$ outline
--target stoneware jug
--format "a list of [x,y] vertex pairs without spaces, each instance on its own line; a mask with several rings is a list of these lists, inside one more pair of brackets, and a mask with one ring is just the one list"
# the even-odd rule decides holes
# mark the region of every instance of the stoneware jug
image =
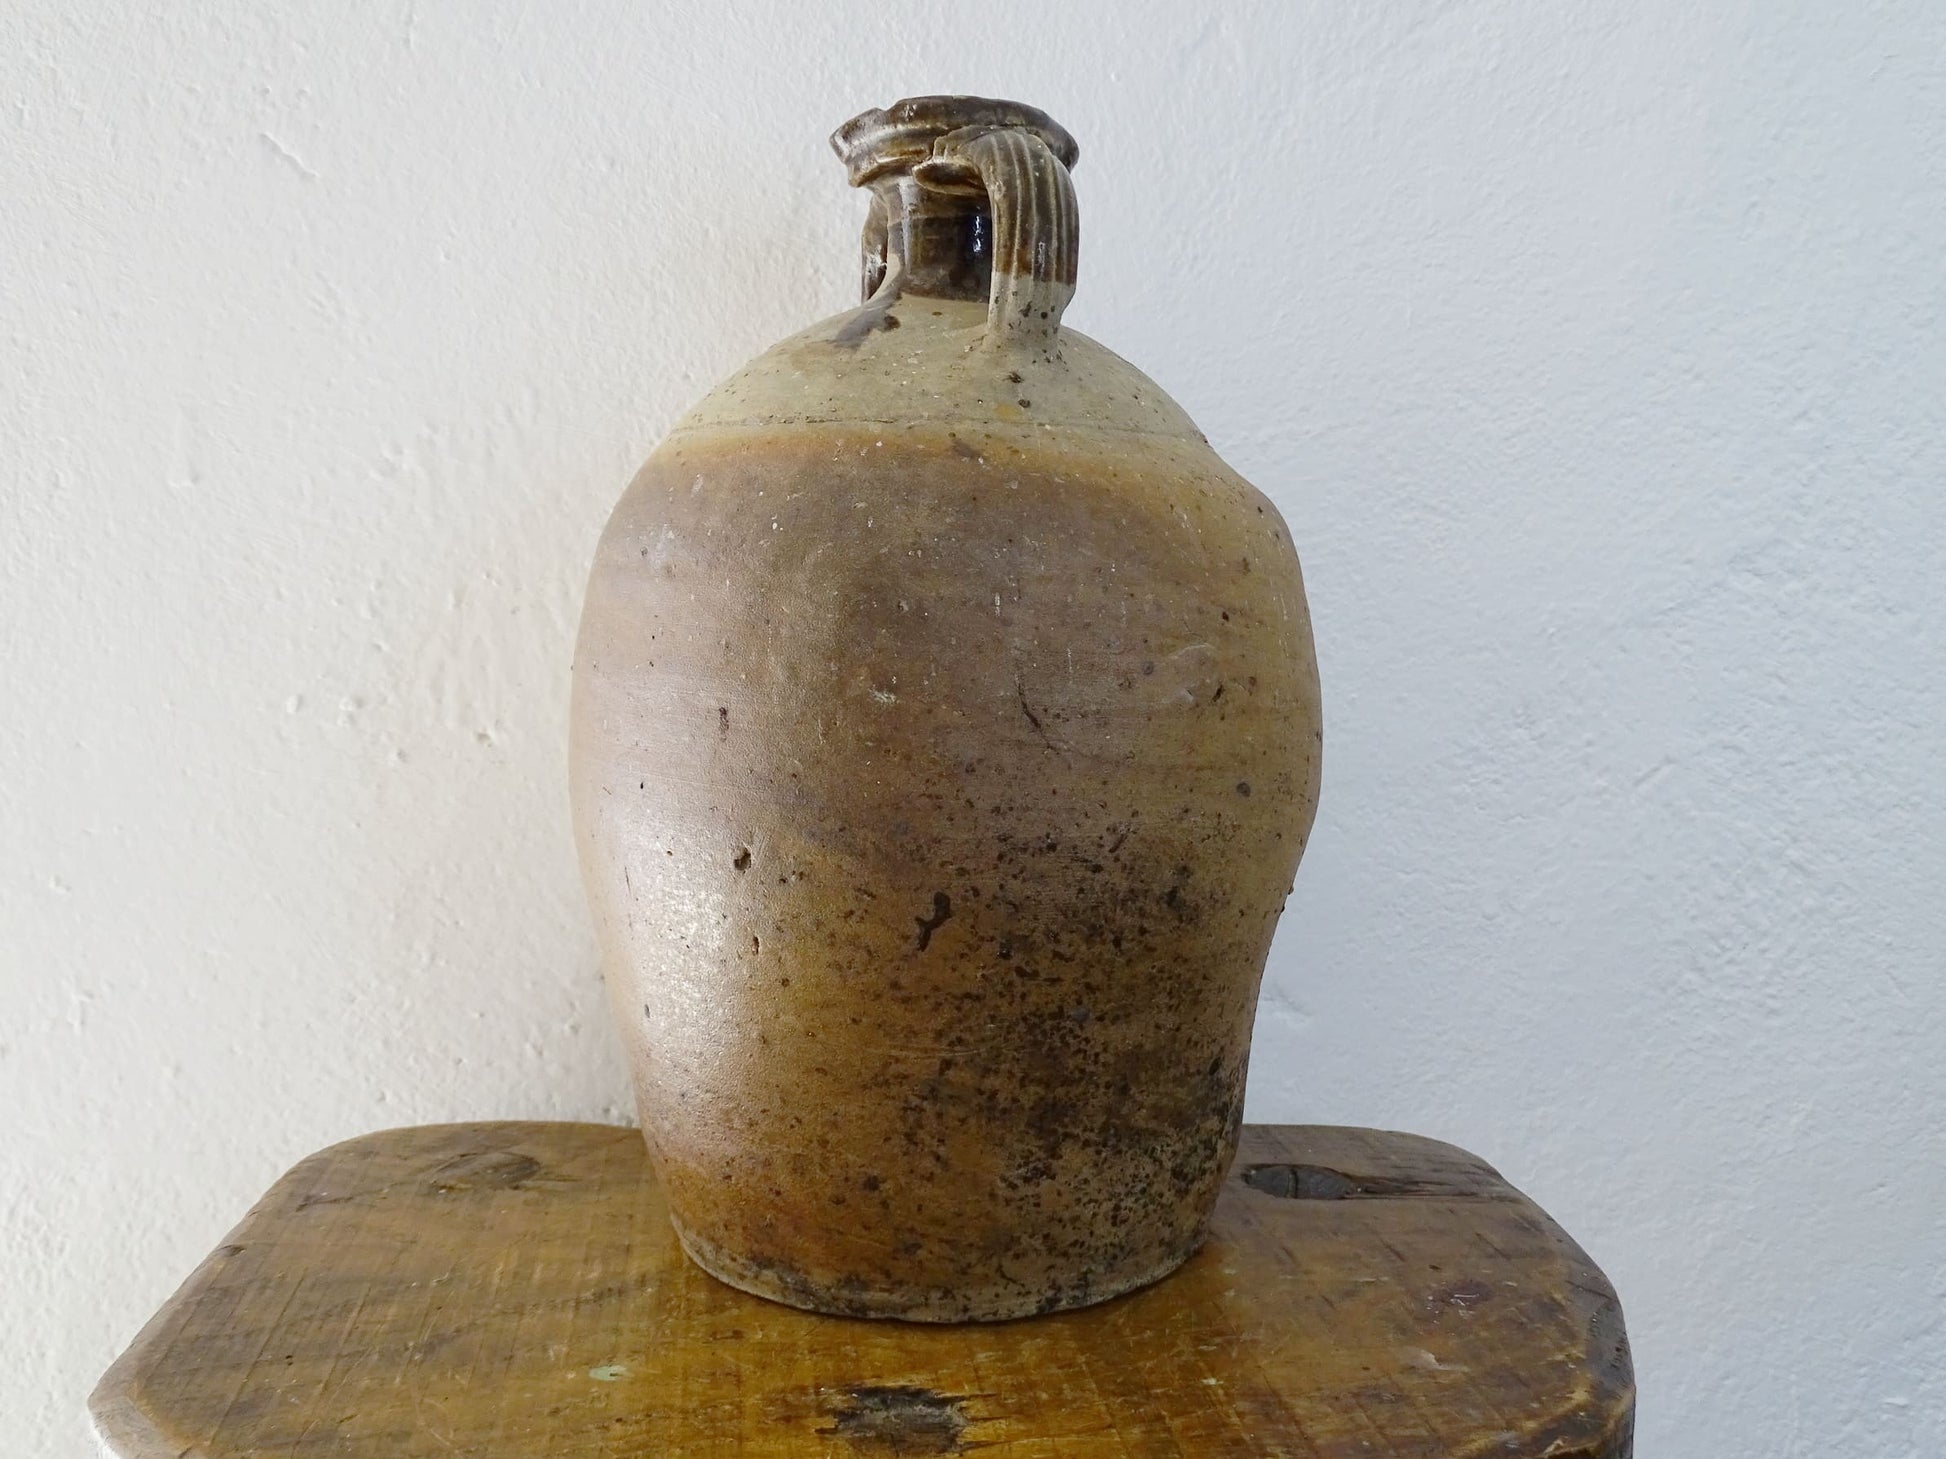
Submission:
[[812,326],[747,364],[684,416],[634,479],[605,528],[588,588],[573,677],[572,794],[581,856],[646,1134],[683,1247],[707,1272],[752,1293],[823,1312],[932,1321],[1003,1319],[1094,1303],[1164,1276],[1194,1251],[1235,1150],[1260,971],[1316,809],[1322,733],[1314,653],[1298,561],[1277,509],[1219,459],[1188,417],[1149,378],[1061,321],[1077,277],[1076,143],[1039,110],[980,98],[927,96],[858,116],[833,137],[853,183],[870,189],[862,307]]

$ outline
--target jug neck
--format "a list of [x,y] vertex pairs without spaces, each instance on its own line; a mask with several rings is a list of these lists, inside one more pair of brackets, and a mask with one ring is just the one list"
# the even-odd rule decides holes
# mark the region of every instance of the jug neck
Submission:
[[923,297],[985,301],[990,291],[992,263],[992,226],[990,210],[984,199],[939,193],[922,187],[909,171],[885,175],[870,183],[872,199],[862,242],[861,298],[871,298],[894,261],[902,266],[902,293]]
[[1079,151],[1071,135],[1040,110],[1013,102],[969,96],[930,96],[905,99],[888,108],[869,110],[843,124],[830,139],[854,186],[869,188],[872,200],[863,236],[862,297],[871,298],[894,263],[901,265],[900,292],[924,297],[973,300],[988,299],[993,265],[993,222],[989,199],[978,191],[922,186],[914,171],[932,159],[935,141],[966,128],[1009,128],[1031,131],[1049,147],[1062,164],[1072,168]]

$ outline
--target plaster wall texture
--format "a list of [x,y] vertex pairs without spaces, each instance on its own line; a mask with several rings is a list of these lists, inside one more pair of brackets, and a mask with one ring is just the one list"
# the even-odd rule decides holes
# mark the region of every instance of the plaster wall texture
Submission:
[[101,1368],[269,1180],[311,1149],[376,1126],[479,1117],[628,1118],[567,829],[562,748],[571,640],[583,572],[610,502],[672,418],[742,359],[852,299],[860,217],[822,136],[859,108],[922,91],[973,90],[1042,104],[1082,138],[1083,267],[1071,321],[1151,372],[1287,515],[1307,565],[1327,701],[1324,807],[1267,972],[1249,1117],[1410,1127],[1481,1151],[1564,1220],[1619,1285],[1637,1349],[1643,1455],[1935,1457],[1946,1452],[1946,580],[1946,6],[1908,3],[1469,0],[1254,4],[737,5],[347,3],[165,6],[21,0],[0,8],[0,948],[0,1408],[14,1454],[88,1453],[81,1399]]

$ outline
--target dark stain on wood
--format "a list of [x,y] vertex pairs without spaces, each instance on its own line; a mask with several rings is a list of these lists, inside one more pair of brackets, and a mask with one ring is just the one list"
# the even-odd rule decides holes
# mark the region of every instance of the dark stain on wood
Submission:
[[905,1385],[858,1385],[836,1394],[828,1409],[833,1422],[819,1433],[842,1438],[857,1452],[876,1455],[932,1455],[965,1453],[969,1447],[962,1438],[972,1420],[962,1411],[966,1396],[938,1393],[922,1387]]
[[1498,1199],[1498,1191],[1485,1192],[1433,1182],[1350,1174],[1321,1166],[1301,1164],[1262,1164],[1245,1166],[1240,1175],[1245,1186],[1278,1198],[1306,1200],[1383,1200],[1435,1198],[1472,1199],[1485,1195]]

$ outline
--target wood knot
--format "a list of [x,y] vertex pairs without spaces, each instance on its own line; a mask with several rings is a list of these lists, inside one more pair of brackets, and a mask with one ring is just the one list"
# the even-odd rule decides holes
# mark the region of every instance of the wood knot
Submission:
[[513,1151],[466,1152],[443,1161],[428,1173],[427,1184],[435,1194],[455,1193],[479,1189],[519,1189],[542,1170],[541,1163],[533,1157]]

